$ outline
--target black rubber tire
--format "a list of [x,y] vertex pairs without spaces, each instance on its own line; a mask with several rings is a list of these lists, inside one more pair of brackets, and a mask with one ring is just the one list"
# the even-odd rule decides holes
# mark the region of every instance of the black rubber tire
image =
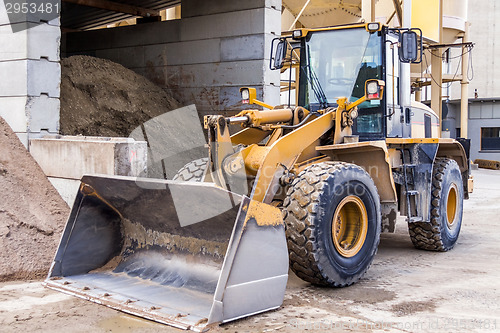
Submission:
[[[421,222],[408,224],[410,237],[414,246],[419,249],[444,252],[453,248],[459,236],[462,220],[464,191],[461,173],[458,165],[456,161],[452,159],[442,158],[436,158],[433,168],[432,181],[431,218],[431,223],[425,223]],[[447,204],[449,192],[452,185],[456,188],[458,199],[458,204],[456,210],[456,218],[451,227],[448,224]]]
[[[360,167],[353,164],[338,162],[323,162],[308,167],[298,175],[291,185],[283,204],[283,213],[285,220],[290,266],[292,270],[297,276],[306,281],[318,285],[340,287],[348,286],[360,279],[369,268],[377,251],[380,238],[381,224],[380,201],[376,186],[368,173]],[[368,220],[367,233],[365,240],[359,252],[350,258],[344,257],[336,250],[332,238],[332,220],[338,204],[348,195],[355,195],[359,197],[366,208]]]
[[189,182],[202,182],[207,166],[208,162],[208,158],[202,158],[200,159],[194,160],[188,163],[181,168],[173,178],[173,180]]

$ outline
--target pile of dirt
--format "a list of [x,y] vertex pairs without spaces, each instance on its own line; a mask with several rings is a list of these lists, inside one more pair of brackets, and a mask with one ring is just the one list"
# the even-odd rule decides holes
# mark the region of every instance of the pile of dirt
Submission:
[[109,60],[86,56],[72,56],[61,61],[62,78],[61,89],[60,133],[66,135],[107,136],[118,136],[127,137],[137,127],[148,120],[169,111],[179,108],[180,104],[163,89],[137,73]]
[[69,212],[69,208],[44,174],[42,170],[22,144],[6,122],[0,116],[0,187],[2,191],[0,203],[0,281],[41,278],[46,276],[54,257],[61,234]]

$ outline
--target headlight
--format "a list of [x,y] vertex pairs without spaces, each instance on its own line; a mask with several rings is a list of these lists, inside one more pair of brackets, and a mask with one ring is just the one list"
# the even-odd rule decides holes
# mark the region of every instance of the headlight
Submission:
[[367,93],[370,94],[376,94],[378,92],[379,88],[379,86],[377,82],[373,81],[368,83],[367,84]]
[[369,23],[368,22],[367,27],[366,29],[370,32],[374,32],[379,30],[380,28],[380,23],[376,22],[372,22],[374,23]]
[[294,30],[292,34],[292,38],[294,39],[298,39],[302,37],[302,31],[300,30]]
[[249,90],[247,89],[243,89],[241,90],[241,94],[242,102],[244,103],[248,103],[250,98]]

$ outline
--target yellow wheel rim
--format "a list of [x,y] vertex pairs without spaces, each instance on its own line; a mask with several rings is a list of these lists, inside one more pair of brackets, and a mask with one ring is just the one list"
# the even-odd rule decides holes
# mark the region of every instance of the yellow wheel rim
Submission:
[[359,197],[351,195],[346,197],[340,202],[335,211],[332,223],[332,237],[335,248],[343,257],[353,257],[360,251],[365,241],[368,227],[368,219],[365,205]]
[[450,187],[447,198],[447,206],[446,204],[447,212],[447,222],[449,227],[451,227],[455,224],[457,216],[458,198],[458,193],[456,184],[453,183]]

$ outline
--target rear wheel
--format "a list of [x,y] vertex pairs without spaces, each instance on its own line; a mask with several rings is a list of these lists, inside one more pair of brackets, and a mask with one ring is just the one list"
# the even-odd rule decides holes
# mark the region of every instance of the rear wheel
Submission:
[[425,223],[421,222],[415,223],[409,223],[409,231],[411,239],[415,247],[421,249],[435,251],[447,251],[454,247],[460,232],[462,220],[464,190],[460,170],[458,165],[455,160],[444,158],[436,158],[433,169],[432,182],[431,223]]
[[303,280],[316,284],[340,287],[349,285],[359,280],[371,265],[379,243],[381,227],[380,202],[376,187],[368,173],[358,166],[340,162],[324,162],[309,167],[298,175],[290,187],[283,205],[287,230],[287,237],[291,270]]
[[191,182],[201,182],[203,179],[206,172],[208,162],[208,158],[203,158],[195,160],[188,163],[181,168],[173,178],[173,180]]

